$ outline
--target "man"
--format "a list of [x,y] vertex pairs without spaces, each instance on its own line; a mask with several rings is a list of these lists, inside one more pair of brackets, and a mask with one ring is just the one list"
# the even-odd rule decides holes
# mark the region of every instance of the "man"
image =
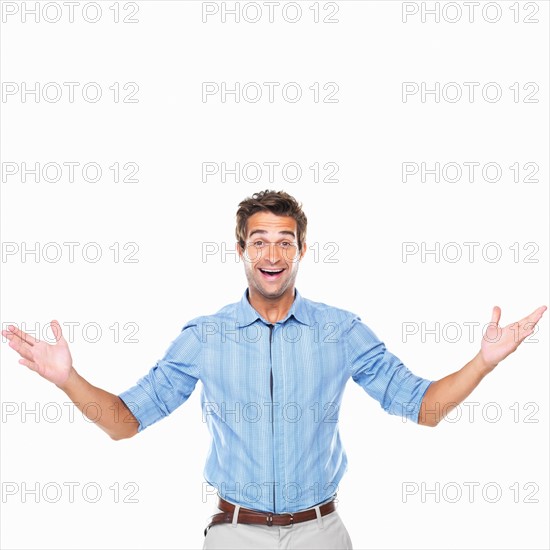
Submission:
[[348,463],[340,441],[337,422],[344,387],[350,376],[389,413],[407,417],[422,425],[436,426],[443,416],[465,399],[486,375],[530,334],[546,309],[544,305],[520,321],[503,329],[499,327],[500,308],[493,308],[492,322],[483,337],[479,353],[461,369],[435,382],[413,375],[354,313],[303,298],[294,286],[300,262],[307,250],[306,239],[307,218],[296,200],[286,193],[266,190],[241,201],[237,214],[237,250],[244,263],[248,286],[240,301],[226,306],[213,315],[200,316],[188,322],[157,364],[131,388],[117,396],[91,385],[75,371],[67,344],[57,321],[50,323],[59,340],[54,346],[39,341],[11,326],[3,333],[22,358],[18,361],[59,386],[85,414],[85,403],[96,402],[105,410],[117,407],[125,411],[117,423],[114,415],[102,415],[98,423],[114,440],[129,438],[169,414],[187,400],[199,379],[203,385],[201,405],[213,438],[204,471],[205,480],[218,492],[220,512],[213,516],[205,532],[204,548],[352,548],[350,537],[335,508],[336,490]]

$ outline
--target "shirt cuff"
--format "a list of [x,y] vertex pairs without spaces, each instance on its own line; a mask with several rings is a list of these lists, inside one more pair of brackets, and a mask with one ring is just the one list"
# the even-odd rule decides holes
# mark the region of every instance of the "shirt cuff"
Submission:
[[[393,414],[399,415],[412,421],[418,424],[418,418],[422,401],[425,394],[432,381],[427,379],[420,379],[415,385],[414,389],[411,393],[410,387],[404,388],[398,392],[395,401],[397,405],[397,408],[393,407]],[[399,395],[402,391],[404,394],[401,400]]]

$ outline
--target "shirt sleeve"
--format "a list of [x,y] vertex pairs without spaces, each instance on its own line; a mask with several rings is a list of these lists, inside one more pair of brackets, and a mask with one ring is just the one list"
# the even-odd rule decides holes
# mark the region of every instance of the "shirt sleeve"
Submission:
[[379,340],[372,330],[361,321],[360,317],[356,316],[352,319],[350,328],[347,332],[346,344],[348,364],[351,370],[353,380],[357,383],[372,397],[378,401],[383,409],[390,414],[402,416],[418,423],[418,416],[421,402],[426,391],[432,381],[416,376],[394,355],[387,350],[383,342]]
[[201,344],[196,323],[190,322],[183,327],[181,332],[176,339],[172,341],[163,358],[156,363],[147,374],[138,380],[136,385],[118,395],[125,403],[139,422],[138,432],[170,414],[187,400],[195,387],[200,375],[199,367]]

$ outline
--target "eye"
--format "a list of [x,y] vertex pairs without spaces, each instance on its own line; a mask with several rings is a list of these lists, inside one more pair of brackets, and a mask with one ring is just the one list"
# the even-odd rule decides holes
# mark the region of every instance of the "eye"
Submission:
[[284,241],[280,243],[280,246],[284,248],[287,248],[291,246],[291,243],[287,241]]
[[262,248],[264,245],[264,241],[260,240],[258,240],[253,243],[257,248]]

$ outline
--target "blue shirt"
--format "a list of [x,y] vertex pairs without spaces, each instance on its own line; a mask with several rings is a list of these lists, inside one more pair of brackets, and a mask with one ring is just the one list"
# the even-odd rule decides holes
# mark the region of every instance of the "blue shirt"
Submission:
[[417,422],[422,398],[431,382],[412,374],[396,356],[387,351],[383,344],[355,313],[303,298],[296,288],[293,303],[286,317],[274,324],[269,323],[248,302],[248,288],[239,302],[227,305],[214,314],[196,317],[187,323],[161,359],[135,386],[120,394],[120,398],[129,406],[139,423],[138,432],[168,415],[187,400],[200,379],[202,386],[201,400],[203,416],[213,437],[204,470],[204,478],[223,498],[247,508],[276,513],[294,512],[317,505],[333,496],[347,467],[347,458],[339,437],[338,423],[341,401],[345,386],[350,377],[356,382],[389,413],[402,416]]

